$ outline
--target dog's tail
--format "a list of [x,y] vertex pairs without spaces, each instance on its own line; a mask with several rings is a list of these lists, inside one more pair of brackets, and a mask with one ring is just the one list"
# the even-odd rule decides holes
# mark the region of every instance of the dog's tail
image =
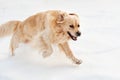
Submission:
[[16,31],[18,24],[19,26],[20,21],[10,21],[4,24],[0,25],[0,37],[4,37],[10,35],[15,32],[15,29]]

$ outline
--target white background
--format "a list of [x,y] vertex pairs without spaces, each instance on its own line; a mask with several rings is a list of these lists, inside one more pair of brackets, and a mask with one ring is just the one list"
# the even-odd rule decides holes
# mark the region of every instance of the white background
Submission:
[[64,54],[59,52],[59,51],[55,46],[54,49],[54,53],[49,58],[45,59],[35,50],[26,45],[20,45],[20,47],[15,51],[16,55],[13,57],[10,56],[9,49],[9,45],[10,39],[11,37],[0,38],[0,80],[120,80],[120,2],[116,0],[0,0],[0,24],[4,23],[10,20],[20,20],[22,21],[28,17],[36,13],[43,11],[56,9],[57,10],[61,10],[69,12],[73,12],[77,13],[80,17],[80,22],[81,26],[80,29],[82,33],[82,36],[77,40],[79,41],[70,41],[70,46],[76,57],[82,59],[83,63],[82,64],[78,66],[73,64]]

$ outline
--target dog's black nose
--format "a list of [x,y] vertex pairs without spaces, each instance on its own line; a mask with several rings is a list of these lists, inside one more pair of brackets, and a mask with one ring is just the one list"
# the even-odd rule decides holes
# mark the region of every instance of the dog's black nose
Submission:
[[76,31],[76,36],[80,36],[81,34],[82,33],[78,31],[77,33]]

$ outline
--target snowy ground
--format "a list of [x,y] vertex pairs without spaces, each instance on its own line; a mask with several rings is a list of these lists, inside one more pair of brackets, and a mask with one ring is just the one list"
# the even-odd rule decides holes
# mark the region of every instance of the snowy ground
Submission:
[[10,37],[2,38],[0,38],[0,80],[120,80],[120,21],[119,23],[120,15],[120,7],[119,0],[66,0],[54,0],[56,1],[48,0],[0,0],[0,24],[10,20],[23,20],[29,16],[34,14],[38,12],[53,9],[57,9],[66,11],[71,12],[75,12],[79,14],[80,15],[82,36],[79,38],[77,42],[71,41],[70,40],[70,45],[75,55],[79,58],[83,60],[83,62],[81,65],[77,66],[73,64],[67,59],[65,55],[61,53],[56,49],[55,50],[52,56],[46,59],[43,59],[41,55],[35,50],[26,45],[20,45],[20,46],[16,51],[16,55],[15,57],[11,57],[9,53],[9,43]]

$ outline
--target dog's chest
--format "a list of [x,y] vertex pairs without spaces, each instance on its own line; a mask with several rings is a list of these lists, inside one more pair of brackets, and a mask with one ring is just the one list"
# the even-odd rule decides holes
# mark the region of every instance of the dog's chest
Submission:
[[58,33],[54,34],[53,39],[52,37],[52,42],[57,44],[65,42],[69,40],[69,38],[67,34],[62,32],[60,33]]

